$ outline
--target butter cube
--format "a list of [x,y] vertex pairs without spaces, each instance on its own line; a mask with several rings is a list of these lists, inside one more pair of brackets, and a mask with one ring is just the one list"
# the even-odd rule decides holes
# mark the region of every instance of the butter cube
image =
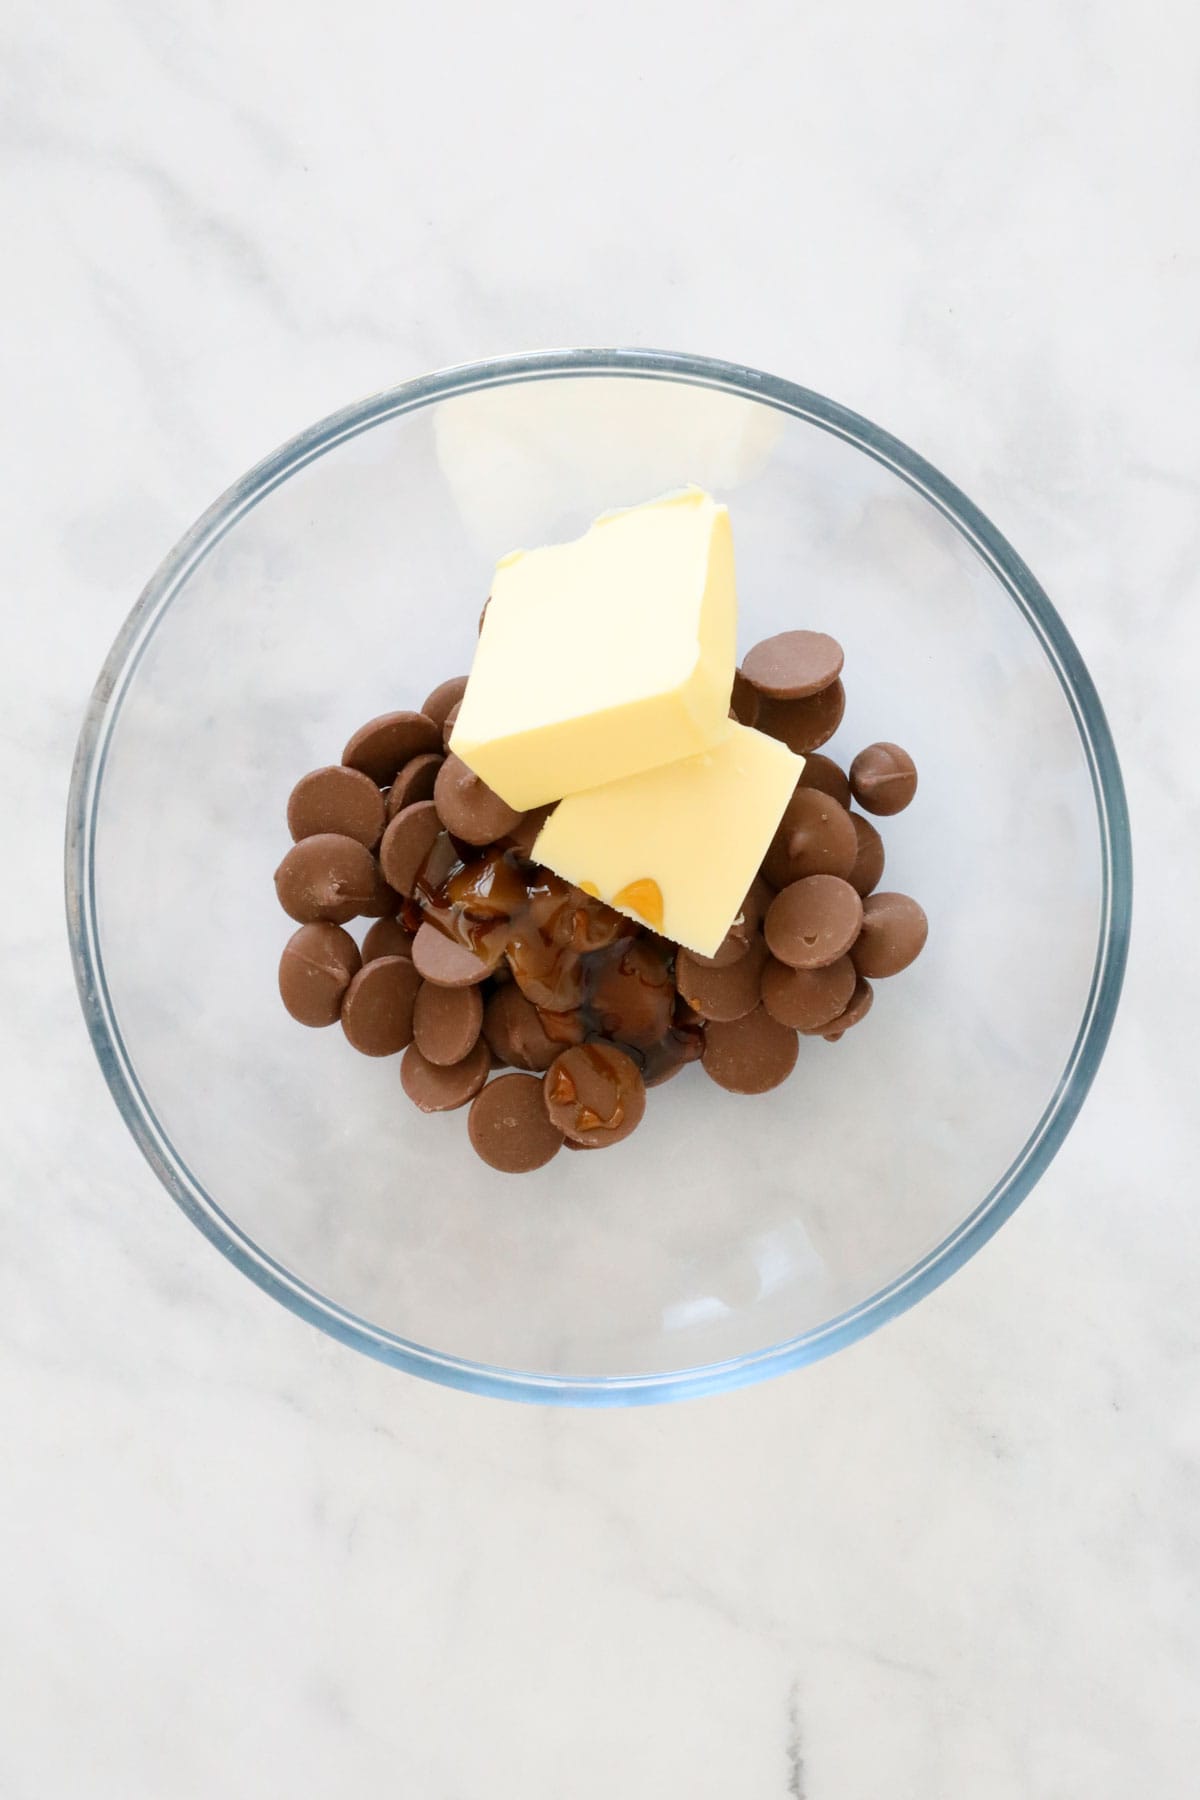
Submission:
[[699,954],[713,955],[735,919],[802,772],[805,760],[771,737],[727,720],[720,741],[703,752],[564,798],[546,822],[534,845],[533,858],[569,881]]
[[522,811],[699,752],[720,739],[727,717],[735,663],[736,599],[732,537],[727,508],[694,486],[646,504],[604,515],[578,540],[505,557],[497,566],[480,639],[449,747],[510,805]]

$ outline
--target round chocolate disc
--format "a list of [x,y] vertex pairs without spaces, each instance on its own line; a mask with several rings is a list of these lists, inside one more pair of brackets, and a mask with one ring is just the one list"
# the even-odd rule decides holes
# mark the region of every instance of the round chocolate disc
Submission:
[[765,966],[762,979],[762,1003],[770,1015],[780,1023],[802,1031],[822,1030],[849,1006],[856,984],[856,972],[849,956],[844,955],[831,964],[813,969],[793,968],[772,957]]
[[779,893],[768,910],[764,924],[765,940],[775,958],[791,967],[810,970],[824,967],[846,954],[854,944],[863,921],[863,902],[848,882],[837,877],[819,874],[794,882]]
[[780,1023],[761,1006],[739,1019],[712,1023],[706,1029],[702,1066],[714,1082],[731,1092],[741,1094],[763,1093],[780,1085],[792,1072],[798,1056],[798,1037],[796,1031]]
[[413,935],[396,917],[384,917],[379,919],[367,930],[362,943],[361,956],[364,963],[386,956],[403,956],[411,960],[412,954]]
[[490,1053],[482,1040],[478,1040],[463,1059],[453,1065],[440,1065],[430,1061],[414,1042],[405,1050],[400,1069],[402,1087],[408,1098],[424,1112],[430,1113],[454,1110],[464,1105],[481,1091],[490,1070]]
[[798,786],[789,800],[765,858],[763,867],[768,879],[779,889],[814,874],[828,874],[846,878],[854,865],[858,850],[858,841],[850,816],[836,800],[818,788]]
[[461,841],[475,845],[489,844],[513,831],[521,821],[523,814],[509,806],[457,756],[450,754],[437,775],[434,798],[438,813],[445,827]]
[[862,1020],[870,1010],[873,1002],[873,990],[869,981],[859,976],[850,1002],[844,1011],[828,1025],[811,1035],[821,1035],[828,1042],[838,1042],[845,1032]]
[[399,893],[411,898],[415,891],[417,878],[442,829],[435,803],[430,799],[413,803],[396,814],[385,830],[379,853],[382,870],[389,884]]
[[925,945],[928,933],[928,919],[918,903],[906,895],[889,892],[876,892],[863,901],[862,929],[851,953],[857,972],[870,980],[898,974],[912,963]]
[[275,872],[274,881],[280,903],[287,915],[302,923],[325,919],[340,924],[362,914],[377,892],[377,866],[369,850],[356,839],[340,834],[320,833],[301,840],[290,849]]
[[356,1050],[373,1057],[395,1054],[411,1042],[413,1034],[413,1011],[420,980],[412,962],[405,957],[383,957],[364,964],[349,985],[342,1003],[341,1022],[347,1039]]
[[287,823],[293,839],[297,841],[320,833],[332,833],[354,838],[370,850],[378,842],[384,823],[384,798],[374,782],[360,771],[340,765],[332,765],[307,774],[297,783],[288,800]]
[[760,935],[755,935],[746,954],[730,965],[719,967],[699,962],[689,951],[682,950],[677,954],[675,976],[678,990],[683,999],[705,1020],[728,1021],[744,1016],[758,1006],[762,970],[766,960],[767,947]]
[[817,789],[832,798],[844,809],[849,809],[851,801],[851,789],[849,779],[838,763],[819,752],[813,752],[806,757],[805,764],[798,783],[799,787]]
[[462,676],[449,679],[441,683],[431,692],[422,705],[421,712],[433,721],[440,731],[451,709],[459,704],[467,688],[467,676]]
[[381,787],[390,785],[399,769],[415,755],[436,751],[440,746],[440,734],[437,726],[422,714],[409,711],[398,711],[378,716],[359,728],[346,743],[342,758],[343,764],[366,774]]
[[804,630],[792,630],[775,635],[757,644],[744,659],[742,669],[745,679],[771,698],[791,700],[812,696],[829,687],[840,675],[844,661],[843,649],[833,638],[823,633]]
[[735,720],[747,727],[753,728],[757,723],[760,707],[760,696],[758,690],[745,676],[739,668],[734,674],[731,698],[731,713]]
[[386,817],[389,822],[403,809],[418,802],[432,799],[436,777],[444,759],[440,753],[424,753],[413,758],[398,772],[386,796]]
[[543,1079],[537,1075],[514,1073],[502,1075],[487,1084],[474,1100],[468,1119],[468,1132],[472,1146],[483,1161],[496,1170],[509,1173],[527,1173],[548,1164],[563,1146],[563,1137],[548,1116],[543,1099]]
[[[544,1073],[564,1047],[563,1038],[549,1035],[542,1014],[514,983],[500,987],[491,993],[484,1008],[483,1033],[494,1052],[507,1064],[519,1069]],[[549,1015],[555,1029],[562,1029],[562,1023],[576,1015]],[[583,1036],[581,1023],[578,1027],[580,1040]]]
[[460,707],[460,702],[455,702],[446,715],[442,727],[442,748],[448,752],[450,747],[450,742],[457,719]]
[[859,814],[851,812],[850,817],[856,834],[857,852],[854,864],[846,878],[863,898],[874,890],[882,878],[885,864],[885,852],[882,838],[874,826]]
[[478,987],[448,988],[423,981],[417,993],[413,1015],[413,1034],[416,1046],[429,1063],[439,1066],[448,1066],[461,1062],[475,1046],[481,1031],[484,1008]]
[[602,1041],[594,1041],[562,1050],[544,1077],[543,1099],[549,1119],[562,1135],[590,1148],[608,1147],[629,1136],[642,1119],[645,1109],[645,1088],[640,1069],[631,1058],[615,1046]]
[[850,782],[854,797],[865,810],[878,816],[890,816],[900,812],[910,803],[916,792],[918,780],[916,767],[910,755],[898,745],[888,742],[878,742],[867,747],[854,758],[850,772]]
[[833,736],[841,722],[845,709],[845,691],[839,679],[810,698],[791,700],[764,698],[760,711],[757,728],[785,743],[793,752],[808,755]]
[[290,938],[281,956],[278,977],[280,995],[289,1014],[300,1023],[312,1027],[327,1026],[337,1021],[346,989],[361,965],[360,953],[352,937],[338,925],[323,921],[303,925]]
[[396,890],[387,882],[377,859],[373,859],[375,863],[375,882],[372,894],[360,909],[361,916],[377,919],[393,916],[400,905],[400,897]]
[[761,877],[756,877],[722,943],[712,957],[708,957],[689,951],[688,955],[702,966],[724,968],[739,960],[748,951],[761,924],[762,917],[773,896],[773,891]]
[[413,962],[419,974],[426,980],[443,987],[464,987],[485,980],[490,973],[494,963],[477,954],[464,944],[448,936],[427,919],[420,926],[413,943]]

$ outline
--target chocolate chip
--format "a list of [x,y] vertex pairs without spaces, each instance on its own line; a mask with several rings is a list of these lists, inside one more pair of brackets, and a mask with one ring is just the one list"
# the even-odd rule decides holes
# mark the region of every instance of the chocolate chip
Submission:
[[289,916],[302,923],[325,919],[341,925],[363,912],[377,892],[377,867],[369,850],[358,840],[341,834],[320,833],[300,840],[285,856],[273,876],[280,904]]
[[440,730],[444,725],[449,712],[459,704],[466,690],[468,677],[464,676],[449,679],[439,684],[428,696],[421,707],[421,712],[433,721]]
[[352,837],[371,850],[379,840],[384,824],[384,798],[374,782],[359,771],[338,764],[313,771],[301,778],[292,791],[287,804],[287,823],[293,839],[299,841],[314,835],[329,833]]
[[475,845],[489,844],[513,831],[521,822],[522,814],[509,806],[456,755],[450,754],[438,774],[433,797],[440,817],[448,830],[461,841]]
[[645,1110],[645,1087],[638,1065],[620,1049],[601,1040],[562,1050],[544,1077],[543,1095],[547,1116],[562,1135],[590,1148],[606,1147],[627,1138],[641,1121]]
[[878,742],[867,747],[854,758],[850,772],[850,782],[854,797],[865,810],[879,816],[889,816],[899,813],[910,803],[916,792],[918,780],[916,768],[911,756],[898,745],[888,742]]
[[455,939],[449,937],[426,919],[420,926],[413,942],[413,961],[419,975],[439,986],[452,987],[470,986],[487,978],[494,964]]
[[488,1083],[474,1100],[468,1119],[468,1133],[475,1152],[492,1168],[509,1173],[526,1173],[546,1165],[562,1148],[563,1138],[549,1118],[543,1099],[543,1083],[540,1077],[529,1074],[505,1074]]
[[842,720],[845,708],[845,691],[838,679],[820,692],[806,699],[780,700],[764,698],[760,712],[757,728],[785,743],[793,752],[808,755],[833,736]]
[[846,878],[864,899],[877,886],[883,875],[885,863],[885,852],[882,838],[874,826],[859,814],[851,812],[850,817],[856,834],[857,852],[854,864]]
[[432,799],[436,778],[444,759],[440,753],[426,753],[413,758],[399,771],[386,795],[386,817],[389,822],[404,808],[418,802]]
[[864,902],[861,932],[850,953],[859,974],[872,979],[890,976],[900,972],[913,962],[924,946],[928,933],[927,916],[916,901],[903,894],[885,892],[871,894]]
[[460,702],[456,702],[450,709],[443,722],[442,729],[442,746],[445,751],[449,751],[451,739],[460,709]]
[[705,1020],[730,1021],[748,1014],[759,1003],[761,974],[767,956],[767,947],[761,936],[755,936],[746,954],[730,966],[718,967],[701,963],[688,951],[681,950],[676,959],[675,977],[680,996]]
[[342,763],[366,774],[381,787],[389,786],[400,768],[414,756],[438,750],[440,734],[436,725],[422,714],[408,711],[398,711],[378,716],[359,728],[348,741],[342,755]]
[[417,1047],[429,1063],[439,1066],[449,1066],[461,1062],[473,1048],[480,1035],[484,1011],[483,1002],[477,986],[449,988],[423,981],[417,993],[413,1015],[413,1035]]
[[690,950],[687,954],[703,967],[724,968],[739,960],[748,950],[761,924],[762,918],[775,890],[759,875],[752,884],[725,938],[713,956],[708,958]]
[[494,1051],[505,1063],[524,1070],[545,1072],[568,1041],[582,1041],[583,1029],[575,1014],[549,1014],[556,1036],[551,1036],[541,1013],[513,983],[499,987],[489,996],[484,1011],[483,1034]]
[[761,1006],[738,1019],[711,1023],[706,1029],[702,1064],[706,1072],[719,1086],[737,1094],[755,1094],[768,1091],[785,1081],[794,1068],[798,1054],[798,1037],[796,1031],[780,1023]]
[[764,861],[763,868],[769,880],[779,889],[814,874],[829,874],[847,878],[854,865],[858,850],[858,840],[849,814],[828,794],[818,788],[798,786],[787,804]]
[[338,925],[328,922],[303,924],[290,938],[281,956],[278,975],[279,991],[286,1009],[299,1023],[312,1027],[327,1026],[337,1021],[346,990],[361,964],[360,953],[352,937]]
[[847,1007],[854,992],[856,974],[851,958],[847,954],[831,964],[815,969],[797,969],[771,958],[764,969],[762,980],[762,1002],[768,1012],[781,1023],[805,1032],[824,1029]]
[[478,1040],[465,1057],[453,1065],[440,1065],[430,1061],[414,1042],[405,1051],[400,1070],[402,1087],[410,1100],[427,1114],[459,1109],[480,1092],[490,1071],[490,1053],[482,1040]]
[[734,672],[731,699],[731,714],[742,725],[752,728],[757,724],[760,708],[760,696],[758,690],[749,682],[740,669]]
[[394,915],[400,905],[400,897],[396,890],[388,883],[377,860],[373,859],[375,863],[375,879],[372,893],[360,908],[360,916],[376,919],[381,919]]
[[873,1002],[873,990],[869,981],[859,976],[849,1006],[827,1026],[818,1033],[831,1043],[839,1041],[846,1031],[862,1020],[870,1010]]
[[341,1022],[347,1039],[354,1048],[364,1054],[376,1057],[395,1054],[411,1042],[414,1004],[420,981],[412,962],[405,957],[383,957],[364,964],[349,985],[342,1003]]
[[764,925],[765,939],[773,955],[791,968],[812,969],[824,967],[845,954],[854,943],[863,921],[863,902],[848,882],[833,876],[817,874],[786,886],[769,906]]
[[816,789],[826,794],[847,810],[851,806],[851,787],[847,775],[835,761],[819,752],[813,752],[806,757],[805,764],[797,786]]
[[431,800],[417,801],[398,812],[386,828],[380,847],[380,863],[387,881],[399,893],[411,898],[415,892],[417,877],[442,829],[435,803]]
[[384,917],[377,920],[367,931],[362,942],[361,956],[364,963],[388,956],[404,956],[411,960],[413,936],[398,918]]
[[829,687],[840,675],[844,661],[842,647],[829,635],[806,630],[792,630],[775,635],[754,646],[742,663],[744,678],[764,694],[777,699],[794,700],[815,695]]

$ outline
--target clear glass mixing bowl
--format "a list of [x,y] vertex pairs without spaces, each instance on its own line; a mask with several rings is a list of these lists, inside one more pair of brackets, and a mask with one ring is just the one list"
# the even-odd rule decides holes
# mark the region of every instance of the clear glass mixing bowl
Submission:
[[[442,372],[350,407],[295,439],[243,478],[188,533],[144,591],[101,672],[81,736],[69,806],[66,885],[72,949],[88,1029],[121,1114],[166,1188],[207,1236],[268,1292],[333,1335],[402,1369],[479,1392],[574,1404],[627,1404],[726,1388],[802,1364],[861,1336],[930,1291],[997,1229],[1044,1171],[1077,1113],[1109,1034],[1126,956],[1131,880],[1127,817],[1117,759],[1096,693],[1069,635],[1025,565],[975,507],[922,459],[863,419],[793,384],[740,367],[675,354],[599,350],[516,357]],[[730,502],[738,557],[742,646],[798,623],[833,632],[845,645],[848,706],[832,755],[883,737],[910,747],[922,775],[917,804],[885,825],[889,885],[918,895],[931,918],[928,950],[908,973],[879,987],[871,1018],[836,1046],[805,1039],[793,1079],[759,1099],[729,1096],[693,1068],[653,1095],[643,1127],[611,1154],[565,1157],[523,1179],[494,1175],[469,1150],[463,1114],[423,1117],[400,1094],[397,1061],[360,1058],[337,1031],[307,1032],[287,1018],[276,994],[276,959],[291,927],[276,905],[271,874],[287,842],[283,803],[300,772],[335,759],[351,728],[467,668],[494,558],[505,549],[578,533],[596,514],[691,480]]]

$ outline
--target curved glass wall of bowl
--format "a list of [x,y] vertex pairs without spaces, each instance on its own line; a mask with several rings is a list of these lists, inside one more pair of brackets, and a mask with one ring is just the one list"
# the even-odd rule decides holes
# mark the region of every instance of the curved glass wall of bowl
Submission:
[[[347,410],[266,460],[207,514],[150,584],[102,675],[80,746],[69,819],[68,886],[73,948],[90,1031],[122,1113],[168,1188],[220,1247],[283,1302],[360,1348],[434,1379],[518,1397],[615,1404],[706,1391],[810,1360],[900,1311],[973,1251],[1028,1190],[1068,1129],[1103,1049],[1119,990],[1129,917],[1129,842],[1119,771],[1095,692],[1054,611],[1016,555],[958,492],[894,439],[806,390],[732,366],[641,352],[568,352],[445,372]],[[271,875],[287,840],[283,804],[299,773],[334,759],[353,726],[467,669],[493,560],[505,549],[575,534],[603,510],[688,482],[709,486],[732,506],[745,648],[767,633],[799,624],[833,632],[846,646],[847,717],[828,751],[845,762],[867,741],[892,738],[912,750],[922,776],[917,804],[885,825],[888,886],[915,893],[931,918],[927,952],[901,979],[880,985],[871,1019],[836,1046],[804,1039],[795,1077],[770,1095],[744,1100],[718,1090],[695,1068],[656,1093],[637,1136],[606,1156],[560,1158],[530,1178],[495,1176],[470,1152],[463,1114],[425,1118],[402,1100],[396,1061],[358,1058],[337,1031],[304,1032],[281,1009],[274,971],[290,926],[275,906]]]

